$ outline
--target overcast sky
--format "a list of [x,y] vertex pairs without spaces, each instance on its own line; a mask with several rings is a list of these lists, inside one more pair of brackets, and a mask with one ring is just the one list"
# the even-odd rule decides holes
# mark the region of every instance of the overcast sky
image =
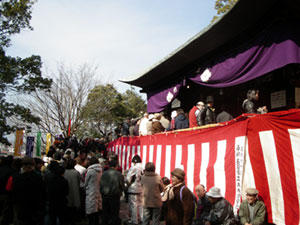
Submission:
[[34,54],[41,55],[43,63],[43,71],[46,67],[54,72],[58,63],[63,62],[69,66],[76,66],[86,63],[98,66],[97,79],[104,83],[111,82],[122,92],[131,87],[118,81],[120,79],[133,76],[141,73],[166,56],[210,24],[212,17],[217,13],[214,9],[214,0],[105,0],[40,0],[34,5],[31,23],[35,31],[24,30],[12,38],[12,45],[8,50],[9,55],[25,57]]

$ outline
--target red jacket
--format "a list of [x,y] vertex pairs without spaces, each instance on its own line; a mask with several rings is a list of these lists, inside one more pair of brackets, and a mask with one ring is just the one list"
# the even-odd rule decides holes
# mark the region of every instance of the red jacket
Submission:
[[197,120],[195,113],[198,108],[196,106],[192,106],[194,107],[190,110],[189,115],[189,122],[190,128],[195,127],[199,126],[198,125]]

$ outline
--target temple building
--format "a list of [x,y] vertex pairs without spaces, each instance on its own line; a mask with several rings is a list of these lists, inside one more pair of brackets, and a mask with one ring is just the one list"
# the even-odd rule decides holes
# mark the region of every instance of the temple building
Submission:
[[267,105],[269,112],[300,107],[300,0],[239,0],[230,11],[189,40],[169,55],[153,66],[144,73],[132,78],[125,79],[121,81],[141,88],[147,95],[148,112],[170,111],[173,107],[180,107],[187,112],[199,101],[204,101],[208,95],[214,96],[216,112],[220,112],[220,106],[224,104],[228,106],[228,110],[234,117],[243,113],[241,105],[246,96],[248,89],[254,88],[260,90],[260,97],[258,105]]

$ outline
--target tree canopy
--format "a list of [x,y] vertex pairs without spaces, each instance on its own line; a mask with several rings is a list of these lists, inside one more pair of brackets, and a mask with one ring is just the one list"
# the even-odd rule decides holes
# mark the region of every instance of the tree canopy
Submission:
[[42,64],[40,56],[33,55],[27,58],[13,57],[6,55],[6,49],[10,47],[11,43],[11,36],[20,32],[21,30],[26,28],[31,29],[30,22],[33,3],[36,1],[28,0],[1,0],[0,3],[0,109],[1,107],[0,116],[0,143],[10,144],[5,136],[13,132],[17,127],[17,125],[12,125],[8,123],[8,119],[13,116],[20,120],[32,123],[39,123],[40,119],[32,114],[30,109],[15,103],[9,102],[7,95],[12,93],[19,94],[27,94],[40,89],[49,89],[52,81],[51,79],[42,78],[41,69]]
[[238,0],[216,0],[215,3],[215,8],[217,11],[217,16],[214,16],[212,20],[212,22],[216,20],[218,18],[223,15],[227,12],[235,5]]
[[90,136],[107,136],[111,131],[112,133],[114,127],[121,123],[127,118],[135,118],[140,116],[140,112],[146,110],[146,105],[144,100],[137,94],[133,88],[127,91],[123,94],[119,93],[115,87],[111,84],[104,85],[98,85],[93,88],[90,92],[88,96],[88,100],[86,104],[82,110],[82,118],[84,122],[84,126],[81,126],[86,130],[88,130]]

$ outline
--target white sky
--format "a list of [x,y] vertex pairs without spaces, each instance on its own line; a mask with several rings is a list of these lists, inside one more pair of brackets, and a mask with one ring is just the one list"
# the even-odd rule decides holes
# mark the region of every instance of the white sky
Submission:
[[104,83],[109,82],[114,83],[118,90],[122,92],[131,87],[117,80],[141,73],[166,56],[208,25],[215,14],[214,5],[215,0],[154,0],[148,1],[142,0],[40,0],[34,5],[31,23],[35,31],[24,30],[12,38],[12,45],[7,51],[9,55],[25,57],[34,54],[42,56],[43,67],[55,72],[58,63],[63,62],[69,66],[76,66],[86,63],[98,66],[97,79]]

